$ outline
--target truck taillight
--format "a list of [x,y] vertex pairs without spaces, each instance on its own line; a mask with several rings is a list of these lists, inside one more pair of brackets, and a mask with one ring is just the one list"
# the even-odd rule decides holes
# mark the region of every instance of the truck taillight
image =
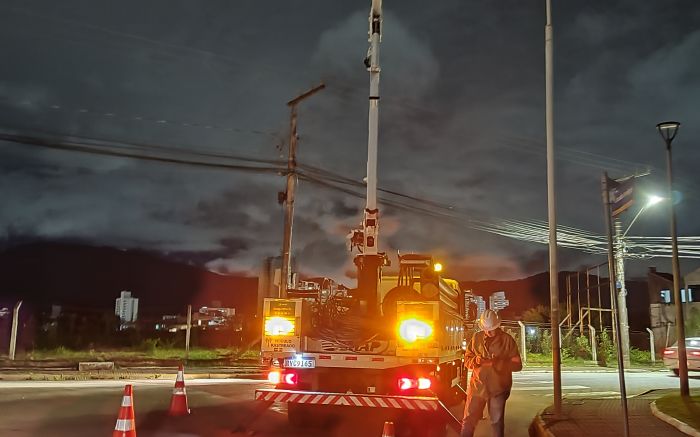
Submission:
[[283,372],[275,370],[268,373],[268,382],[276,385],[282,383],[288,385],[293,386],[297,385],[298,381],[298,377],[297,373],[293,372]]
[[279,384],[281,380],[281,372],[279,371],[271,371],[268,375],[268,382],[274,384]]
[[277,316],[267,317],[264,325],[265,331],[265,335],[272,336],[278,336],[293,335],[295,332],[295,320]]
[[298,381],[298,377],[296,373],[292,372],[288,373],[284,373],[284,380],[285,384],[294,386],[295,385],[296,385]]
[[403,391],[415,389],[424,390],[430,389],[431,385],[431,380],[428,378],[411,378],[403,377],[398,379],[398,386],[399,390]]
[[697,357],[700,357],[700,351],[691,351],[690,355]]
[[430,389],[431,385],[431,380],[428,378],[418,378],[418,389],[425,390]]
[[675,350],[671,349],[664,349],[663,354],[665,356],[667,356],[675,354]]

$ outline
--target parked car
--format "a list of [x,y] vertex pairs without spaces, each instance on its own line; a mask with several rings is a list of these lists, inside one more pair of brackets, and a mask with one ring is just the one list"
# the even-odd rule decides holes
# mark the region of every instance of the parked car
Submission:
[[[696,371],[700,371],[700,337],[691,337],[686,339],[686,350],[688,366],[688,370]],[[663,352],[663,361],[666,366],[672,370],[675,375],[679,375],[678,355],[677,348],[678,344],[677,342],[672,346],[665,348]]]

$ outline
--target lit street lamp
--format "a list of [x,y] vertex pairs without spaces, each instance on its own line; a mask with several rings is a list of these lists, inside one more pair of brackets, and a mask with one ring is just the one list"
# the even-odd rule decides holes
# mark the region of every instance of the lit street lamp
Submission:
[[647,201],[638,212],[630,223],[625,231],[622,235],[623,239],[626,236],[632,226],[643,212],[648,208],[655,205],[660,202],[664,200],[664,198],[656,195],[652,195],[648,197]]
[[673,183],[672,168],[672,142],[676,135],[680,126],[680,123],[673,121],[659,123],[656,127],[666,145],[667,157],[667,190],[670,206],[670,220],[672,249],[673,291],[676,313],[676,324],[678,360],[680,387],[680,394],[684,397],[689,397],[689,388],[688,373],[683,310],[680,287],[680,272],[678,250],[675,209],[672,194],[672,187]]
[[638,212],[623,233],[620,221],[615,221],[615,243],[616,247],[615,254],[616,271],[618,290],[618,301],[620,324],[620,331],[621,341],[623,352],[623,359],[626,366],[630,366],[630,348],[629,325],[626,299],[627,295],[625,280],[625,269],[624,262],[626,251],[625,237],[635,222],[646,209],[660,202],[665,199],[659,196],[653,195],[648,197],[647,201]]

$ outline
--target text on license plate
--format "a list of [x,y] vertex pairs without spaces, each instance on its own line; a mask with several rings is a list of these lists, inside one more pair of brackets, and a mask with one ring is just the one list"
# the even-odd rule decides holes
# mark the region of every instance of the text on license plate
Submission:
[[315,359],[311,358],[304,358],[300,359],[284,359],[284,367],[291,368],[315,368]]

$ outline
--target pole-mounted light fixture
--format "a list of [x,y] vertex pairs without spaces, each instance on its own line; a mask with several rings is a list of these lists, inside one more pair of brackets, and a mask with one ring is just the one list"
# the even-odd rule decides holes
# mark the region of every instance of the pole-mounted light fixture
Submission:
[[675,121],[668,121],[657,124],[657,129],[669,148],[671,142],[675,137],[680,126],[680,123]]
[[629,231],[636,221],[640,216],[646,209],[655,205],[664,200],[666,198],[656,195],[649,195],[646,202],[642,207],[637,213],[621,236],[623,239]]

